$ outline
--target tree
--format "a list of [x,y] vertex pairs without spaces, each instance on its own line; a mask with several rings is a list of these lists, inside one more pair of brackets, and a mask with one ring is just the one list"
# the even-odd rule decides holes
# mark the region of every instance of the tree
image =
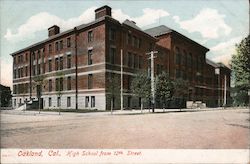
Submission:
[[163,72],[157,77],[156,82],[156,95],[161,101],[162,99],[163,105],[164,112],[166,107],[166,101],[168,105],[171,100],[172,100],[174,92],[174,85],[170,79],[168,74],[165,72]]
[[41,103],[42,89],[46,86],[47,82],[45,81],[46,77],[46,76],[42,74],[43,75],[38,75],[34,77],[33,78],[33,88],[35,87],[37,90],[37,96],[39,103],[39,113],[40,115],[41,107]]
[[57,79],[56,80],[56,94],[60,101],[57,103],[59,103],[58,107],[59,105],[59,114],[60,116],[61,108],[61,97],[63,93],[62,90],[63,92],[63,80],[60,79],[63,79],[64,75],[62,72],[57,72],[56,75]]
[[240,43],[236,45],[236,54],[233,55],[232,58],[231,64],[232,72],[233,77],[235,86],[234,88],[235,94],[233,94],[234,104],[239,105],[247,105],[247,101],[246,100],[248,99],[247,94],[248,89],[250,89],[250,35],[247,36],[247,37],[243,39]]
[[180,110],[181,110],[181,106],[183,102],[185,99],[186,96],[187,98],[188,90],[188,84],[185,80],[181,79],[176,79],[174,82],[174,96],[177,101],[177,104]]
[[132,87],[131,85],[132,91],[137,97],[141,99],[140,105],[141,111],[142,113],[143,108],[143,104],[146,100],[151,98],[151,82],[149,77],[148,77],[146,72],[141,72],[137,73],[135,77],[132,81]]
[[4,86],[0,84],[0,107],[8,107],[10,104],[11,96],[12,98],[10,87]]
[[110,74],[110,76],[108,76],[107,83],[107,96],[110,101],[111,107],[111,114],[113,114],[113,110],[115,102],[115,100],[114,102],[115,97],[119,97],[120,95],[120,79],[116,76],[114,74]]

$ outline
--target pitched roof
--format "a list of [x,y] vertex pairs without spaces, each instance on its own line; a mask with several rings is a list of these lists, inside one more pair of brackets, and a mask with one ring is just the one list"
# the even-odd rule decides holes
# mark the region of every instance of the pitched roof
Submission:
[[159,26],[145,30],[145,32],[152,36],[156,36],[154,37],[158,36],[168,33],[173,31],[173,30],[164,25],[161,25]]
[[141,28],[138,27],[135,22],[131,21],[127,19],[122,23],[136,29],[142,31]]
[[206,59],[206,63],[216,68],[220,66],[216,63],[208,59]]
[[16,54],[20,53],[31,48],[38,46],[47,42],[54,39],[58,38],[63,35],[65,35],[71,32],[74,32],[75,28],[76,30],[80,30],[86,28],[87,28],[87,27],[102,21],[106,19],[108,19],[112,21],[118,22],[118,21],[109,16],[105,16],[100,18],[99,18],[91,22],[86,24],[82,24],[66,31],[60,33],[52,36],[44,40],[31,45],[27,47],[12,53],[9,55],[13,55],[12,56]]

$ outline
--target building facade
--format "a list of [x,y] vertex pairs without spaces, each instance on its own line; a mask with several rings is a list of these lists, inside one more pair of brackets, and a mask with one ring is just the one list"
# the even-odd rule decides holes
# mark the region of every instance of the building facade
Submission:
[[[60,32],[60,27],[54,25],[48,29],[48,38],[45,40],[30,46],[11,54],[13,57],[13,97],[12,99],[13,107],[16,108],[26,102],[35,102],[41,94],[42,108],[94,109],[105,110],[110,108],[109,92],[107,90],[108,86],[112,84],[107,80],[113,77],[121,78],[121,64],[123,69],[123,104],[124,108],[135,108],[139,106],[139,100],[131,92],[131,82],[136,73],[140,70],[148,70],[150,63],[147,53],[153,50],[158,50],[157,58],[154,61],[156,75],[163,71],[169,72],[171,79],[182,78],[188,81],[190,86],[188,100],[197,101],[201,101],[208,104],[214,100],[218,100],[223,101],[223,87],[218,87],[218,83],[222,84],[225,77],[227,82],[227,87],[230,87],[230,69],[222,65],[216,64],[206,59],[206,52],[209,50],[188,38],[164,26],[161,26],[143,31],[133,21],[127,20],[121,23],[111,17],[111,7],[104,6],[95,10],[95,20],[87,24],[83,24],[65,32]],[[114,102],[114,108],[120,108],[120,97],[115,97]],[[37,77],[43,77],[43,83],[37,86],[36,79]],[[221,68],[219,78],[215,73],[215,68]],[[218,102],[213,102],[214,106],[218,105]]]

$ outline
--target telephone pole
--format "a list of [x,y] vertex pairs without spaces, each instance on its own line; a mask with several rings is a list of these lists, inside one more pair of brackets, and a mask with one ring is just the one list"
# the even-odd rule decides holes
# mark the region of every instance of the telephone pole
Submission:
[[157,51],[152,51],[148,53],[145,53],[151,56],[147,59],[150,59],[151,61],[151,87],[152,101],[152,112],[154,112],[155,100],[155,88],[154,73],[154,58],[155,58],[157,57],[153,55],[159,52]]

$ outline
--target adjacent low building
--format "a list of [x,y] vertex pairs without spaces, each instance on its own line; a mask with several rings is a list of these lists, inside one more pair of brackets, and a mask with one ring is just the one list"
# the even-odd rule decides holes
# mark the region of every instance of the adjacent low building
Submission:
[[[122,23],[112,18],[111,13],[111,8],[108,6],[104,6],[95,10],[95,20],[87,24],[83,24],[67,31],[60,32],[60,27],[54,25],[48,29],[48,38],[11,54],[13,57],[13,96],[12,100],[14,109],[25,102],[33,102],[37,101],[38,94],[41,95],[43,108],[93,109],[105,110],[110,108],[110,102],[107,89],[110,84],[108,78],[116,76],[121,78],[121,64],[123,69],[123,104],[124,108],[135,108],[139,106],[139,99],[133,96],[130,88],[132,79],[139,70],[148,70],[150,66],[147,53],[153,50],[159,51],[154,61],[155,69],[155,74],[165,71],[169,73],[171,79],[182,78],[188,81],[189,85],[189,92],[187,100],[194,101],[200,101],[210,106],[215,106],[222,104],[225,92],[223,85],[226,77],[226,88],[230,87],[230,69],[223,65],[214,63],[206,59],[207,48],[197,43],[177,32],[165,26],[161,26],[150,29],[144,31],[137,26],[135,21],[127,20]],[[34,78],[44,75],[44,82],[42,86],[34,85]],[[114,108],[120,108],[120,97],[114,98]],[[221,70],[219,75],[214,74],[217,67]]]

